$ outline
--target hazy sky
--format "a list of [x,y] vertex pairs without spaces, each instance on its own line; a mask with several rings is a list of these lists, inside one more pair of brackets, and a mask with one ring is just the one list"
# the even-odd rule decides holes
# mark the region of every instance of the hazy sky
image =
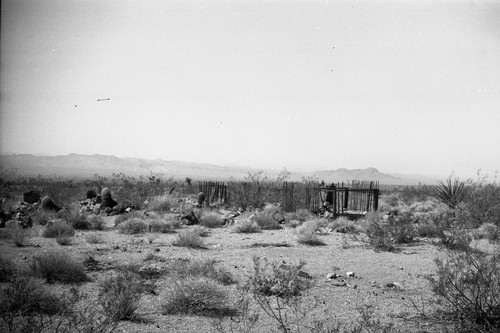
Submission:
[[472,176],[478,168],[491,175],[500,168],[500,1],[423,0],[413,1],[315,1],[201,0],[197,1],[123,0],[2,0],[1,5],[1,75],[0,152],[32,153],[56,155],[73,153],[97,154],[259,167],[323,169],[375,167],[384,172],[448,175],[453,171],[459,175]]

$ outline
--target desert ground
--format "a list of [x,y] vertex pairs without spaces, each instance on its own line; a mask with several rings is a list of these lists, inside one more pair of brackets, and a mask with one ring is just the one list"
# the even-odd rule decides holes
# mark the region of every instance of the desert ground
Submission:
[[[92,184],[53,183],[47,192],[62,209],[58,212],[44,210],[40,205],[26,213],[32,225],[24,228],[19,221],[0,229],[2,312],[0,318],[2,331],[25,332],[380,332],[498,331],[500,318],[499,277],[498,209],[480,223],[465,225],[461,219],[472,220],[467,194],[458,206],[451,207],[436,193],[436,186],[405,187],[382,189],[378,212],[370,212],[356,219],[312,213],[302,209],[286,212],[276,203],[268,202],[259,207],[200,206],[197,191],[180,186],[174,191],[167,191],[173,186],[149,184],[154,191],[142,191],[136,202],[144,200],[141,206],[119,213],[85,208],[85,194]],[[474,263],[490,263],[489,280],[474,280],[485,302],[487,317],[483,322],[463,315],[471,304],[452,306],[438,291],[450,286],[461,286],[463,293],[479,294],[469,290],[460,270],[456,272],[456,280],[443,285],[447,273],[457,268],[479,274],[485,271]],[[22,201],[22,192],[42,185],[13,182],[2,185],[5,211]],[[118,202],[124,201],[124,185],[110,183],[107,187]],[[66,302],[63,306],[49,311],[47,301],[51,295]],[[463,261],[453,267],[451,257],[463,252],[476,261]],[[476,184],[469,185],[469,197],[472,190],[491,188]],[[60,267],[75,265],[68,273],[61,272]],[[498,195],[498,186],[493,183],[493,194]],[[475,191],[474,198],[487,194]],[[453,290],[444,295],[456,296]]]

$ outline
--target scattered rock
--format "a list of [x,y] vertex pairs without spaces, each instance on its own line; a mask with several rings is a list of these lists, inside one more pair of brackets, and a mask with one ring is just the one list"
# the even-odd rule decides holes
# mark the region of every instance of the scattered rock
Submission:
[[347,272],[346,275],[348,277],[355,277],[355,273],[353,272]]
[[341,275],[334,273],[329,273],[328,275],[327,273],[327,278],[330,279],[336,279],[340,277],[341,277]]

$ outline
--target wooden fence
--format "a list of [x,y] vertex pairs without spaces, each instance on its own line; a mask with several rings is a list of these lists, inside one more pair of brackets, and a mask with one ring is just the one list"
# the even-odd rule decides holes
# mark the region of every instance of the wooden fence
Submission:
[[354,182],[333,184],[326,186],[313,181],[300,183],[296,182],[230,182],[226,184],[222,182],[199,182],[200,192],[205,193],[206,205],[218,205],[222,204],[248,208],[249,206],[260,207],[266,203],[278,203],[284,211],[292,211],[303,208],[316,213],[325,208],[325,203],[328,203],[327,207],[335,215],[360,214],[378,209],[379,187],[378,182]]

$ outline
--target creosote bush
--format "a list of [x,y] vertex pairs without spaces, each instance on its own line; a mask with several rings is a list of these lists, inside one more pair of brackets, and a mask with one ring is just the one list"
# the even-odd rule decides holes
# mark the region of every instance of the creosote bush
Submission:
[[30,266],[35,276],[43,278],[48,282],[76,283],[90,281],[85,272],[83,265],[69,257],[67,254],[59,252],[46,252],[38,255],[33,258],[33,261]]
[[437,267],[436,277],[431,276],[427,277],[431,284],[433,292],[444,300],[448,312],[453,315],[454,321],[459,327],[460,331],[475,332],[497,332],[500,328],[500,250],[497,249],[496,254],[490,255],[468,249],[464,251],[448,251],[444,258],[439,258],[435,260]]
[[237,233],[256,233],[261,232],[262,228],[254,221],[250,219],[239,219],[233,228],[233,231]]

